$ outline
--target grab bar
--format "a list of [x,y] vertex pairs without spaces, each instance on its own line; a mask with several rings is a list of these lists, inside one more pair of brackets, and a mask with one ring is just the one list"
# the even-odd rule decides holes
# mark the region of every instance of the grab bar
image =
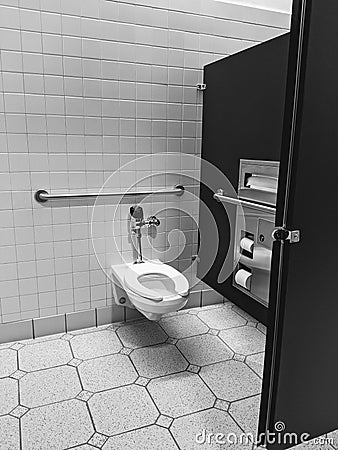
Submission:
[[230,203],[239,206],[247,206],[265,211],[275,213],[277,208],[273,207],[264,205],[257,203],[252,202],[231,197],[230,197],[223,195],[223,191],[224,190],[220,189],[214,194],[213,198],[218,201],[221,202],[226,203]]
[[39,190],[35,193],[34,197],[36,201],[40,203],[44,203],[50,200],[80,199],[95,198],[99,197],[126,196],[134,196],[158,194],[172,194],[181,195],[184,193],[185,189],[183,185],[176,185],[171,189],[139,191],[115,192],[84,193],[69,193],[51,194],[44,190]]

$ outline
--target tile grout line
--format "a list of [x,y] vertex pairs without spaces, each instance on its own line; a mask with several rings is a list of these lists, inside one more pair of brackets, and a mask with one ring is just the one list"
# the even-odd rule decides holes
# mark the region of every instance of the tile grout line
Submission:
[[[21,417],[17,420],[19,420],[19,442],[20,450],[23,449],[22,434],[22,424]],[[20,380],[17,380],[18,396],[18,403],[20,406],[21,399],[20,384]],[[19,368],[19,353],[17,350],[17,370],[21,370]]]

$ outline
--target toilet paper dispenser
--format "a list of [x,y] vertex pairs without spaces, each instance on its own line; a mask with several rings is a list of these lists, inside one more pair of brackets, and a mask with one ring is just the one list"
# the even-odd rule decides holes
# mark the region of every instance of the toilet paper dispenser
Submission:
[[235,259],[238,263],[233,274],[233,286],[240,290],[254,300],[259,302],[265,306],[268,306],[272,252],[272,233],[274,229],[279,168],[279,162],[246,160],[242,159],[239,165],[238,199],[245,217],[245,229],[237,229],[242,221],[236,220]]
[[[221,187],[213,196],[218,202],[236,205],[242,207],[237,209],[236,225],[235,232],[234,259],[237,263],[233,275],[233,286],[241,290],[251,297],[265,306],[268,306],[273,240],[272,236],[275,225],[275,219],[279,169],[279,162],[275,161],[249,160],[241,159],[239,165],[238,198],[227,196]],[[237,218],[244,213],[246,230],[238,228],[244,221]]]
[[242,159],[240,162],[239,175],[238,196],[244,200],[255,201],[264,204],[275,206],[276,202],[278,186],[279,166],[279,162],[265,161],[255,161]]

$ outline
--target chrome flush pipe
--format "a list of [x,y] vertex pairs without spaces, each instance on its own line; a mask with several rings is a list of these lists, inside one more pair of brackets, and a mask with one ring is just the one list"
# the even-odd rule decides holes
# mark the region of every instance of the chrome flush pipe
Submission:
[[136,230],[135,230],[138,246],[138,256],[134,264],[139,264],[145,262],[143,261],[142,246],[141,239],[142,237],[141,232],[141,228],[140,227]]
[[140,206],[135,206],[130,208],[130,213],[132,220],[131,228],[132,232],[136,235],[138,251],[138,256],[134,264],[138,264],[143,263],[142,245],[141,241],[142,237],[141,228],[144,226],[160,226],[160,220],[155,216],[151,216],[144,220],[143,208]]

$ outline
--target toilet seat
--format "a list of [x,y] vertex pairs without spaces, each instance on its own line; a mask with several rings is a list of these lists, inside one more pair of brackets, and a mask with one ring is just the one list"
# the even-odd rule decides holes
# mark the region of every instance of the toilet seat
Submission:
[[[167,298],[184,297],[189,294],[189,284],[184,275],[169,265],[146,262],[145,263],[137,264],[129,267],[124,276],[124,282],[128,289],[141,297],[157,302],[161,302]],[[154,290],[148,288],[141,283],[141,277],[146,276],[151,277],[153,274],[154,277],[162,276],[166,277],[174,283],[173,291],[171,296],[164,296]]]

